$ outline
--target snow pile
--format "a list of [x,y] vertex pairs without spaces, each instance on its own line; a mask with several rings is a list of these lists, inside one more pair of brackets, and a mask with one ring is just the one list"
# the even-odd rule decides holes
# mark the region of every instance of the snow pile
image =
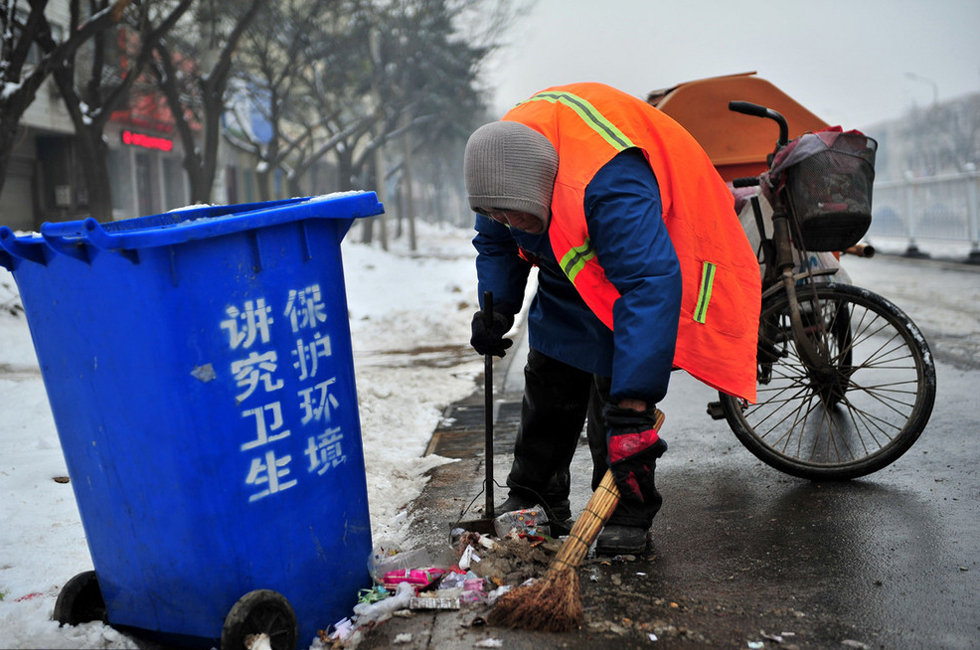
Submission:
[[[422,455],[446,405],[471,393],[483,360],[468,348],[469,322],[477,302],[471,230],[420,224],[418,229],[419,252],[411,254],[404,239],[392,242],[388,251],[358,243],[361,231],[355,226],[342,246],[349,304],[373,536],[376,543],[409,545],[404,506],[419,494],[425,482],[424,472],[448,459]],[[97,622],[62,628],[50,618],[63,582],[92,566],[71,486],[52,480],[67,473],[27,326],[11,274],[0,269],[0,480],[0,648],[136,648],[134,640]]]
[[476,376],[483,370],[482,359],[468,346],[470,321],[476,308],[476,276],[470,230],[453,228],[444,230],[428,229],[418,238],[424,254],[411,255],[391,249],[387,255],[374,246],[346,245],[343,252],[351,323],[359,406],[364,444],[373,534],[376,544],[401,545],[407,522],[398,510],[420,492],[425,480],[420,474],[446,460],[433,456],[421,458],[445,406],[472,393]]

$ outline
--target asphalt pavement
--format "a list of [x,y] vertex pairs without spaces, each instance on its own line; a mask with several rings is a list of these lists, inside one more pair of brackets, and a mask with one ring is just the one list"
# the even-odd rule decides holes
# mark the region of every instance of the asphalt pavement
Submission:
[[[660,406],[668,418],[661,434],[671,447],[658,466],[658,485],[666,501],[653,526],[649,551],[638,556],[588,559],[579,569],[585,618],[582,628],[561,634],[509,630],[484,624],[488,607],[474,604],[455,611],[416,611],[409,617],[395,617],[369,632],[359,647],[448,648],[494,647],[513,648],[975,648],[980,647],[980,481],[976,470],[980,457],[975,406],[980,370],[938,363],[938,401],[926,432],[900,460],[868,477],[843,483],[816,483],[784,475],[758,461],[738,442],[724,421],[711,421],[704,408],[717,394],[682,373],[674,373],[668,398]],[[434,434],[428,451],[459,460],[434,469],[422,495],[410,507],[413,539],[436,554],[447,552],[451,527],[459,520],[482,517],[484,470],[483,391],[447,408],[445,421]],[[506,498],[505,480],[518,421],[526,340],[495,365],[495,503]],[[576,516],[589,497],[590,460],[584,435],[572,465],[572,509]]]

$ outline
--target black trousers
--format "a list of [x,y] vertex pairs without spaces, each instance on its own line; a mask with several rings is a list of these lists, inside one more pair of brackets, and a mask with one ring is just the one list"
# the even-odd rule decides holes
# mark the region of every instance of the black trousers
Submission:
[[[514,460],[506,482],[512,493],[538,500],[554,510],[568,509],[571,477],[569,468],[585,421],[593,464],[592,489],[596,489],[608,468],[607,457],[606,427],[602,419],[602,410],[609,397],[610,379],[579,370],[532,349],[529,353],[525,370],[525,385],[521,421],[514,450]],[[641,504],[623,498],[609,520],[609,524],[649,528],[662,503],[659,493],[654,502]]]

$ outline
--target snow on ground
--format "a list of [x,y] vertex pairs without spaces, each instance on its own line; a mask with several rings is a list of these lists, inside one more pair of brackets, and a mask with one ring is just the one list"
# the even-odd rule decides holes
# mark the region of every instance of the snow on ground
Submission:
[[[419,252],[410,253],[405,238],[392,242],[388,250],[358,243],[360,231],[356,225],[342,245],[348,295],[373,537],[376,543],[410,547],[404,506],[419,494],[425,482],[424,471],[448,460],[422,455],[445,406],[472,393],[483,360],[468,348],[469,324],[475,305],[476,287],[470,229],[419,224]],[[71,487],[52,479],[68,475],[23,312],[18,309],[17,291],[11,274],[0,267],[0,648],[136,648],[133,640],[97,622],[62,628],[50,619],[60,587],[72,576],[93,568]]]
[[[425,480],[420,474],[445,460],[435,457],[421,458],[445,406],[472,393],[475,379],[483,369],[482,358],[469,348],[470,321],[476,308],[476,278],[470,229],[428,229],[418,238],[425,252],[416,256],[393,250],[384,255],[377,247],[346,245],[343,253],[348,292],[360,414],[362,425],[374,542],[402,545],[407,523],[398,510],[420,492]],[[404,241],[395,244],[404,249]]]

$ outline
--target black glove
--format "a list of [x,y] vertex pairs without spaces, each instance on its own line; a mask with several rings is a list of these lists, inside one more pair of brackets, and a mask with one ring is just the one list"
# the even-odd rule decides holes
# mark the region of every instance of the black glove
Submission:
[[484,312],[480,310],[474,314],[471,326],[472,333],[470,342],[473,348],[481,355],[490,354],[501,357],[505,356],[505,350],[512,346],[513,340],[503,338],[505,333],[513,326],[514,316],[494,311],[492,323],[488,329]]
[[667,450],[667,445],[658,435],[658,411],[652,407],[643,412],[607,404],[602,411],[607,428],[608,461],[622,498],[643,503],[652,503],[660,498],[654,483],[656,460]]

